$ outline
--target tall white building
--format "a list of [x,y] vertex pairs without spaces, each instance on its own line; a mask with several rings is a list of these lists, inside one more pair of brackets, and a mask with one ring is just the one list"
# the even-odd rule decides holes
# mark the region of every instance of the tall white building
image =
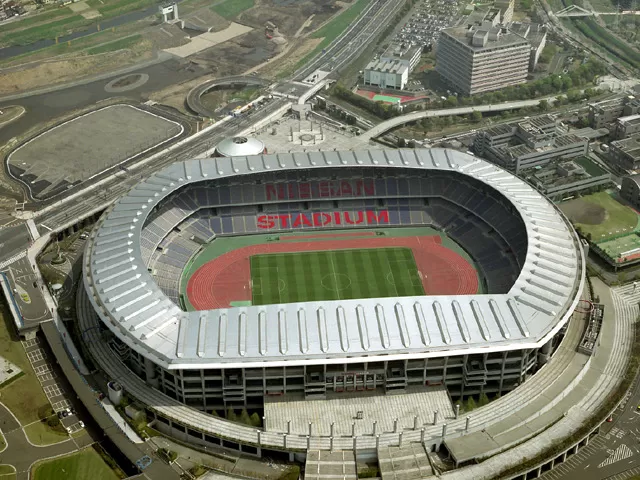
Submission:
[[418,46],[407,46],[395,44],[389,47],[379,59],[371,61],[366,67],[364,73],[364,85],[376,86],[381,88],[402,90],[407,85],[409,74],[418,63],[420,59],[422,48]]

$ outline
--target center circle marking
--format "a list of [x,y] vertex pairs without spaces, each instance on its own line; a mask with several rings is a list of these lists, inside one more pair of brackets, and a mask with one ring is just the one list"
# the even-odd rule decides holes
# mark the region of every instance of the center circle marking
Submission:
[[321,284],[326,290],[338,292],[346,289],[350,287],[352,282],[349,276],[345,274],[341,274],[333,273],[324,276],[321,280]]

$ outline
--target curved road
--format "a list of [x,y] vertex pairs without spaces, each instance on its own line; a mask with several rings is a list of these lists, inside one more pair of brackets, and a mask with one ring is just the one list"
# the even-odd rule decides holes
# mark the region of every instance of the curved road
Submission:
[[396,127],[425,118],[434,117],[469,114],[475,111],[484,112],[495,112],[533,106],[537,106],[541,100],[547,100],[550,104],[555,100],[555,96],[550,98],[506,102],[497,104],[434,110],[421,111],[413,112],[386,120],[361,135],[359,138],[366,141],[379,136]]
[[71,453],[78,450],[78,445],[71,439],[66,440],[55,444],[40,447],[33,444],[28,440],[22,428],[22,426],[16,418],[4,405],[0,403],[0,428],[5,439],[7,446],[0,454],[0,464],[8,464],[13,466],[16,470],[18,480],[29,478],[29,471],[32,464],[36,461],[48,458]]
[[232,76],[209,80],[193,88],[187,95],[186,101],[189,109],[201,116],[207,118],[211,118],[215,117],[215,113],[203,105],[200,98],[206,93],[217,86],[226,85],[235,85],[239,84],[246,85],[269,86],[272,82],[255,76]]

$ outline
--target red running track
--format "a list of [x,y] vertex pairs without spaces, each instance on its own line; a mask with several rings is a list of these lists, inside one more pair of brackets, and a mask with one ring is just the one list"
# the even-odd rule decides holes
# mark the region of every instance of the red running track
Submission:
[[259,254],[347,249],[398,247],[411,248],[418,270],[422,273],[424,291],[429,295],[444,295],[475,294],[478,289],[478,279],[475,269],[459,254],[443,246],[439,236],[415,236],[411,237],[385,237],[306,242],[293,242],[261,244],[243,247],[224,254],[201,266],[189,279],[186,290],[187,298],[196,311],[230,307],[232,302],[251,300],[250,275],[250,257]]

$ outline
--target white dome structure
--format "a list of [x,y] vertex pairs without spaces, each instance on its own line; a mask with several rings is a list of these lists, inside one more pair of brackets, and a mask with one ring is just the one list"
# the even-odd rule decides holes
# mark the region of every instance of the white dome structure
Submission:
[[256,155],[260,155],[266,153],[266,148],[263,142],[255,138],[238,136],[239,137],[233,137],[222,140],[216,147],[214,156],[219,157],[234,157]]

